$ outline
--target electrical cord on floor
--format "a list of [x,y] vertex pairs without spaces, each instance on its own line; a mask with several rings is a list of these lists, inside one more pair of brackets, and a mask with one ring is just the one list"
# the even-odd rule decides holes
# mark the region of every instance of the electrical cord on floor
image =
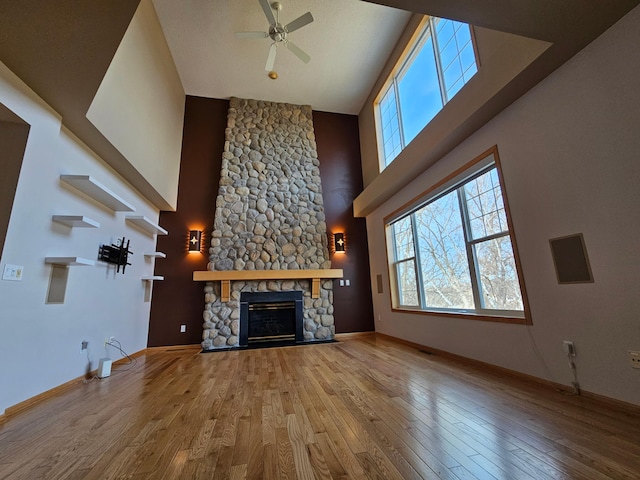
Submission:
[[[569,392],[559,388],[555,388],[556,391],[565,395],[581,395],[577,372],[577,367],[574,360],[574,356],[570,353],[566,353],[573,376],[573,380],[572,384],[573,390]],[[527,333],[528,333],[532,349],[534,353],[543,366],[547,373],[549,378],[555,383],[553,376],[538,348],[534,337],[531,331],[531,327],[527,325]]]
[[528,334],[532,350],[544,369],[548,378],[554,381],[553,375],[546,362],[544,358],[541,354],[539,350],[531,329],[533,328],[529,325],[527,325],[526,330]]
[[566,394],[570,395],[580,395],[581,393],[579,384],[578,379],[577,371],[577,367],[574,360],[574,356],[570,353],[567,353],[566,355],[568,359],[570,368],[571,368],[573,375],[573,379],[572,385],[573,391]]
[[113,371],[113,373],[118,373],[122,372],[127,371],[135,367],[137,360],[133,358],[123,350],[120,342],[116,339],[113,339],[105,344],[108,346],[111,346],[119,350],[120,353],[128,359],[129,363],[124,366],[128,368],[123,368]]
[[[84,350],[86,350],[86,354],[87,360],[88,370],[87,374],[91,373],[91,364],[89,348],[88,347]],[[86,375],[83,379],[83,383],[87,384],[91,382],[97,378],[97,376],[96,375]]]

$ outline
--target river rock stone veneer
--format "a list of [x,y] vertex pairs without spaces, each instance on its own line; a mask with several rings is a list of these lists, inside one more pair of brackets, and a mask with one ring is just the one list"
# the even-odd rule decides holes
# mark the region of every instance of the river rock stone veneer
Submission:
[[[227,122],[220,180],[207,270],[290,270],[330,268],[320,174],[313,125],[311,107],[231,98]],[[332,280],[321,281],[320,298],[312,299],[310,282],[306,280],[262,281],[232,282],[230,301],[221,302],[219,282],[208,282],[205,287],[205,303],[202,347],[206,350],[238,345],[240,312],[239,307],[240,292],[299,290],[304,291],[304,340],[324,340],[333,338],[334,333]]]

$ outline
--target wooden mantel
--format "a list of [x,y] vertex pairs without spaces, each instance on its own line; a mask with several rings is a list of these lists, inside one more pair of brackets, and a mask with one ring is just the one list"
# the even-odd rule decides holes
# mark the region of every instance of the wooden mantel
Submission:
[[343,278],[343,269],[308,269],[304,270],[239,270],[217,271],[193,271],[193,281],[221,281],[221,302],[228,302],[230,298],[230,281],[273,280],[290,280],[311,279],[312,286],[311,290],[312,298],[319,298],[320,286],[320,279],[331,278]]

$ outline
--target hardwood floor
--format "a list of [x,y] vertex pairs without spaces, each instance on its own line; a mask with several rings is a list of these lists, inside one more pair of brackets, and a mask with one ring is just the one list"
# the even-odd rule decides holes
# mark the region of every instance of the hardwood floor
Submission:
[[518,379],[489,373],[370,334],[332,344],[200,354],[193,347],[180,350],[154,349],[139,357],[136,366],[126,372],[116,366],[111,377],[84,384],[7,419],[0,427],[0,479],[237,479],[248,478],[285,479],[374,478],[389,479],[436,478],[459,479],[640,479],[640,415],[580,397],[570,396]]

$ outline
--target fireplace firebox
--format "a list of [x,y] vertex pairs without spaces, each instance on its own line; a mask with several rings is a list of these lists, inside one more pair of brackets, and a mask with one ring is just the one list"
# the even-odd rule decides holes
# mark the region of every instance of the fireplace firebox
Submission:
[[243,346],[265,343],[289,344],[293,345],[303,341],[303,291],[283,291],[281,292],[242,292],[240,298],[240,321],[239,344]]

